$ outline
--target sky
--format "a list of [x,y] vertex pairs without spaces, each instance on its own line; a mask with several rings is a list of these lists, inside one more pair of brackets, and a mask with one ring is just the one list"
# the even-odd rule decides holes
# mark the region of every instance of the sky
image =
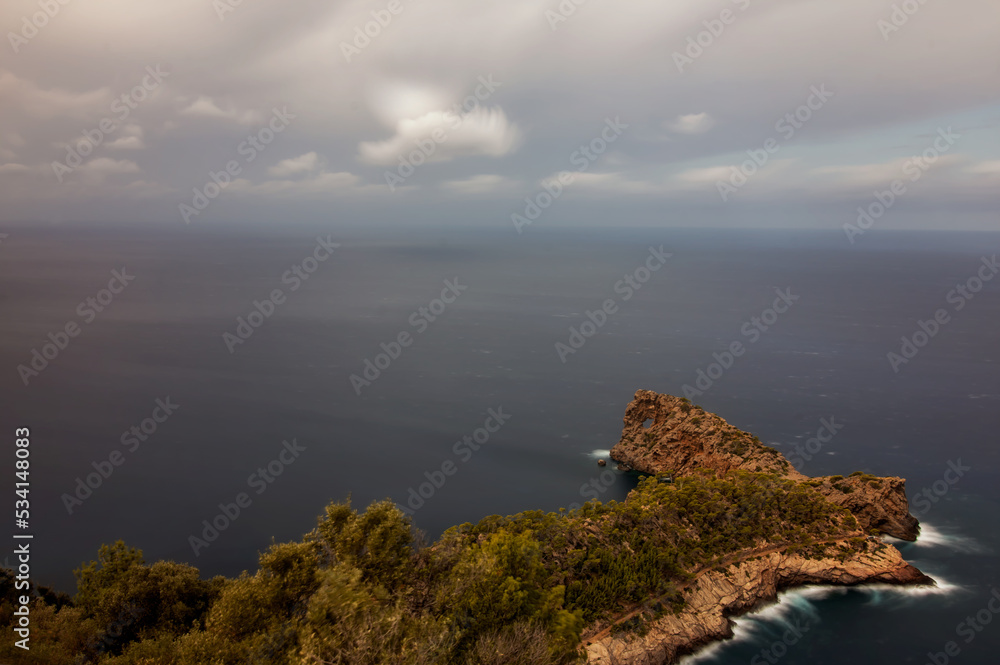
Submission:
[[331,2],[284,0],[5,0],[0,7],[0,224],[102,223],[271,226],[310,221],[358,226],[439,224],[501,229],[523,234],[542,226],[789,227],[836,229],[997,229],[1000,195],[1000,4],[993,0],[680,0],[624,3],[601,0],[379,0]]

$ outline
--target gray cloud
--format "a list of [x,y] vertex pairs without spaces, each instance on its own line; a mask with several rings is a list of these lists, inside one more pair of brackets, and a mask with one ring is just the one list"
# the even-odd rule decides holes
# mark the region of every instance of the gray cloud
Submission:
[[[8,37],[0,62],[0,188],[6,221],[95,216],[173,219],[186,193],[239,154],[241,144],[265,128],[274,107],[287,107],[296,117],[242,172],[203,219],[269,215],[272,205],[307,218],[333,201],[372,219],[394,219],[415,200],[444,212],[500,224],[546,178],[571,167],[571,154],[597,136],[606,117],[620,116],[631,129],[566,190],[565,209],[584,206],[573,223],[599,223],[597,200],[648,222],[667,203],[679,210],[719,217],[723,208],[793,204],[802,212],[868,199],[906,158],[921,151],[940,125],[953,124],[966,138],[923,180],[900,211],[932,198],[939,207],[971,212],[969,225],[998,200],[1000,145],[988,139],[1000,126],[996,25],[1000,24],[1000,5],[990,0],[926,2],[911,16],[894,16],[892,2],[759,0],[625,4],[590,1],[555,25],[546,11],[558,11],[559,3],[516,0],[402,2],[403,11],[371,26],[383,5],[366,1],[283,3],[272,0],[245,1],[220,17],[205,0],[145,3],[122,0],[67,4],[29,39],[23,21],[39,10],[33,0],[13,0],[0,7],[0,23]],[[771,135],[778,120],[803,104],[815,85],[837,92],[730,202],[719,201],[715,183]],[[390,192],[383,175],[437,129],[447,136],[404,186]],[[118,123],[61,183],[51,166],[108,117]],[[454,112],[481,87],[484,76],[501,84],[471,108]],[[157,65],[167,74],[138,102],[133,92]],[[747,220],[774,219],[759,208]],[[690,60],[680,72],[676,53]]]

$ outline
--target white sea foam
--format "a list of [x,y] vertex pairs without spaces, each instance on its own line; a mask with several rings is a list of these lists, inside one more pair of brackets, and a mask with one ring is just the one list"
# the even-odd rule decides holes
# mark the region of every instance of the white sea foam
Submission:
[[952,583],[932,571],[921,569],[934,580],[936,584],[932,586],[902,586],[886,584],[873,584],[856,587],[855,590],[867,596],[867,604],[878,606],[889,606],[893,608],[912,605],[924,598],[949,596],[970,591],[968,588]]
[[764,646],[777,639],[790,628],[803,623],[814,626],[822,621],[818,603],[826,598],[856,593],[866,598],[865,604],[885,609],[912,605],[929,596],[942,596],[968,591],[963,587],[953,584],[935,575],[930,575],[937,581],[937,586],[901,586],[886,584],[871,584],[852,587],[818,585],[798,588],[782,592],[778,597],[778,602],[733,619],[734,635],[731,640],[716,642],[682,659],[680,665],[693,665],[715,661],[720,655],[720,651],[734,644],[747,643],[759,643]]
[[778,602],[760,608],[752,612],[733,619],[734,635],[732,639],[711,644],[695,653],[685,657],[680,661],[681,665],[693,665],[714,660],[719,651],[734,644],[773,640],[795,625],[793,619],[813,625],[821,620],[815,602],[831,595],[845,592],[841,587],[809,586],[779,593]]
[[591,458],[598,459],[602,458],[607,459],[610,455],[610,450],[604,449],[599,450],[593,450],[589,453],[587,453]]
[[915,548],[919,549],[944,547],[961,553],[972,554],[988,553],[987,549],[973,538],[958,533],[951,529],[935,526],[923,521],[920,525],[920,531],[916,543],[910,543],[889,537],[884,539],[900,549],[906,549]]

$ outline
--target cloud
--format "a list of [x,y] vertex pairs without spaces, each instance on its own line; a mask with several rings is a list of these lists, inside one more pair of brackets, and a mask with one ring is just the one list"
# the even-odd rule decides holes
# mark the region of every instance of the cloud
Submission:
[[[221,23],[205,0],[141,3],[128,0],[101,0],[99,11],[63,11],[0,69],[3,132],[17,134],[20,144],[0,135],[0,164],[26,165],[36,177],[15,177],[20,168],[8,165],[0,182],[0,201],[16,194],[23,207],[0,206],[0,219],[37,218],[85,210],[70,204],[75,191],[97,206],[106,193],[109,204],[99,214],[122,220],[137,219],[136,208],[118,207],[119,193],[139,173],[106,173],[103,181],[54,182],[50,164],[66,152],[52,140],[65,136],[73,146],[104,117],[119,118],[110,105],[141,82],[149,67],[161,64],[172,74],[124,120],[144,127],[146,134],[111,133],[91,159],[140,155],[146,190],[190,191],[192,176],[243,157],[236,148],[276,106],[287,105],[298,118],[244,174],[258,196],[278,196],[289,209],[299,203],[283,198],[288,192],[313,192],[311,198],[366,190],[369,180],[385,195],[383,179],[371,171],[354,181],[359,162],[393,169],[437,128],[442,135],[419,178],[430,218],[459,195],[489,197],[512,182],[530,186],[554,171],[573,168],[569,155],[596,137],[604,118],[618,115],[632,127],[577,181],[575,190],[617,199],[624,217],[636,191],[719,204],[714,182],[776,132],[775,123],[804,104],[812,87],[825,85],[837,94],[781,147],[780,157],[799,160],[779,173],[777,155],[732,200],[737,207],[743,199],[795,201],[799,220],[809,219],[809,204],[884,187],[899,174],[873,165],[890,164],[927,145],[920,135],[934,136],[936,127],[954,125],[976,157],[949,171],[939,163],[914,196],[935,196],[933,212],[959,210],[996,183],[997,146],[992,137],[1000,112],[995,55],[1000,6],[995,0],[955,0],[921,5],[920,12],[886,40],[876,26],[892,9],[866,1],[751,3],[692,63],[679,73],[670,55],[685,48],[719,12],[696,0],[661,3],[589,3],[553,31],[538,0],[422,1],[409,4],[348,63],[339,45],[372,19],[370,2],[301,3],[293,13],[277,0],[246,1]],[[446,111],[470,95],[493,108],[473,111],[455,128]],[[24,2],[0,3],[0,21],[18,30],[24,13]],[[325,157],[316,167],[277,162],[311,152]],[[502,81],[486,100],[476,89],[493,75]],[[584,213],[577,223],[602,223]]]
[[966,172],[978,175],[1000,176],[1000,160],[992,160],[988,161],[983,161],[972,165],[965,169]]
[[180,115],[196,117],[216,118],[230,120],[242,125],[251,125],[260,123],[262,118],[261,114],[251,110],[239,111],[232,106],[227,110],[220,108],[209,96],[200,96],[196,100],[180,111]]
[[116,139],[107,144],[107,147],[111,149],[123,149],[128,150],[141,149],[145,147],[145,145],[141,137],[135,136],[124,136]]
[[80,167],[80,170],[84,170],[97,173],[112,174],[138,172],[140,170],[136,163],[128,159],[116,160],[104,157],[100,157],[89,161]]
[[400,120],[396,126],[396,134],[388,140],[359,143],[358,159],[365,163],[384,166],[396,165],[401,157],[405,158],[414,153],[423,153],[427,162],[443,162],[464,156],[481,155],[499,157],[515,151],[520,144],[521,133],[517,126],[509,122],[502,109],[477,107],[469,112],[458,115],[449,111],[433,111],[416,118]]
[[668,126],[671,131],[684,134],[700,134],[706,132],[715,124],[714,121],[707,112],[700,112],[702,113],[681,115],[672,122]]
[[718,180],[727,180],[732,172],[731,166],[713,166],[711,167],[700,167],[687,169],[682,171],[675,175],[673,179],[678,183],[690,185],[715,184]]
[[496,174],[481,174],[462,179],[444,181],[441,186],[447,192],[458,195],[494,195],[509,194],[515,192],[520,185],[520,181]]
[[312,151],[296,157],[283,160],[276,165],[269,168],[268,173],[272,176],[280,178],[286,178],[293,175],[308,173],[319,169],[323,166],[323,162],[316,152]]
[[96,184],[104,182],[108,176],[134,173],[142,171],[134,161],[125,159],[117,160],[105,157],[99,157],[86,162],[75,170],[87,181]]
[[17,158],[17,152],[11,148],[19,148],[25,145],[25,139],[16,132],[4,132],[0,138],[0,160],[5,161],[11,161]]
[[268,197],[279,197],[310,196],[315,198],[365,193],[385,193],[385,187],[381,185],[362,185],[359,176],[349,172],[330,172],[322,171],[309,177],[295,180],[283,179],[268,180],[260,183],[254,183],[245,178],[236,179],[226,189],[235,193]]
[[22,164],[14,163],[7,163],[3,164],[0,164],[0,173],[26,173],[31,171],[31,168]]
[[424,84],[418,84],[411,81],[399,80],[372,83],[366,94],[371,108],[383,124],[392,127],[402,120],[419,117],[446,107],[452,95],[443,90]]
[[138,125],[133,123],[125,126],[120,130],[120,136],[106,144],[109,149],[121,149],[128,150],[141,149],[145,147],[143,140],[143,129]]
[[[606,195],[611,194],[630,195],[665,193],[662,184],[638,178],[631,177],[619,172],[606,172],[602,173],[588,172],[581,173],[574,173],[572,181],[565,185],[568,192],[575,190],[586,193]],[[553,174],[540,184],[550,183],[557,178],[557,174]]]
[[107,147],[111,149],[125,149],[129,150],[134,149],[143,149],[145,146],[141,138],[132,136],[133,137],[121,137],[107,144]]
[[819,176],[818,180],[840,189],[861,189],[875,187],[886,187],[895,180],[900,179],[909,182],[912,175],[919,172],[922,178],[933,171],[948,170],[965,159],[959,155],[955,154],[940,155],[934,162],[915,161],[913,157],[901,158],[886,162],[818,167],[811,170],[809,174]]
[[0,71],[0,98],[16,102],[16,108],[25,114],[37,119],[45,119],[63,116],[77,118],[86,117],[98,109],[106,110],[111,103],[112,97],[109,88],[105,86],[85,92],[74,92],[57,87],[45,88],[30,80],[20,78],[8,71]]

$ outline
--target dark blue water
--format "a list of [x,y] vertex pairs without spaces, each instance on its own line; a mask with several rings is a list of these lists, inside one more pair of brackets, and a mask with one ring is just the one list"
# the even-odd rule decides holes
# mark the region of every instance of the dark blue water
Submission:
[[[880,233],[849,246],[840,233],[641,230],[505,233],[440,230],[365,232],[335,228],[242,232],[202,228],[176,230],[66,227],[12,229],[0,249],[3,432],[31,427],[34,572],[40,580],[73,591],[72,568],[95,557],[99,545],[120,538],[144,550],[148,560],[166,558],[193,563],[207,575],[253,569],[259,550],[309,531],[326,502],[351,497],[357,507],[387,496],[402,505],[427,485],[413,521],[432,538],[452,524],[533,508],[554,509],[592,498],[623,499],[635,479],[596,467],[595,459],[617,441],[626,404],[639,387],[677,394],[703,370],[719,377],[694,401],[791,454],[832,417],[844,428],[799,466],[807,475],[862,472],[906,476],[912,502],[925,487],[932,493],[915,513],[929,526],[920,542],[901,546],[906,557],[943,583],[935,593],[877,590],[794,595],[778,608],[742,622],[738,639],[702,656],[711,663],[748,662],[782,637],[790,619],[806,617],[810,628],[786,648],[785,662],[924,662],[953,639],[961,652],[951,662],[995,663],[1000,618],[966,643],[960,622],[986,608],[998,578],[998,432],[1000,428],[1000,279],[989,282],[957,311],[947,295],[1000,249],[1000,235]],[[896,373],[886,357],[941,308],[950,320]],[[81,331],[25,386],[17,368],[70,321]],[[223,337],[277,288],[284,296],[269,317],[231,354]],[[563,363],[555,348],[610,298],[615,313]],[[107,286],[112,270],[124,268],[136,278],[93,318],[77,306]],[[245,492],[242,513],[196,554],[190,538]],[[313,253],[317,235],[342,244],[303,281],[282,276]],[[349,378],[377,360],[383,342],[398,356],[358,395]],[[743,327],[773,306],[778,288],[799,298],[756,336]],[[180,406],[141,441],[123,433],[153,416],[157,400],[168,398]],[[621,285],[661,245],[673,255],[637,289]],[[67,499],[95,468],[113,471],[83,501]],[[719,375],[711,363],[736,340],[747,350]],[[458,280],[458,294],[439,304],[445,280]],[[970,467],[948,485],[949,461]],[[488,410],[510,415],[498,429]],[[409,347],[390,345],[407,332]]]

